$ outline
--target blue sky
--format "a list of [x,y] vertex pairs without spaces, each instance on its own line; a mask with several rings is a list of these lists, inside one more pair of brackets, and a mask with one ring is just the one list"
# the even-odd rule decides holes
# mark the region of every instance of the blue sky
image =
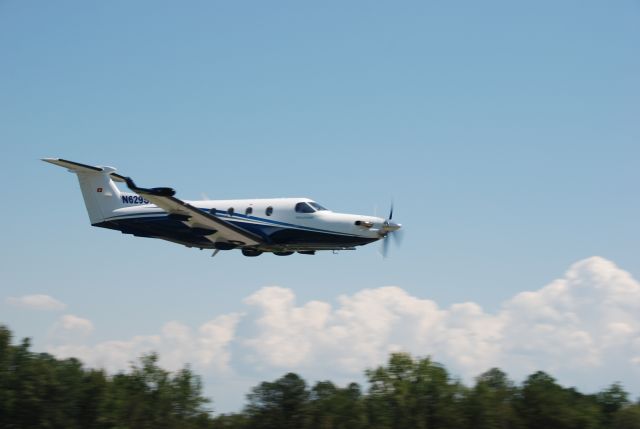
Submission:
[[[7,1],[0,4],[0,134],[4,164],[0,174],[6,187],[3,211],[1,320],[19,336],[33,336],[36,348],[46,351],[71,339],[57,333],[66,314],[92,322],[82,346],[158,333],[167,322],[176,321],[193,329],[223,314],[250,313],[246,299],[271,285],[293,292],[299,306],[314,300],[340,308],[340,296],[355,296],[363,290],[395,285],[409,296],[436,302],[442,309],[461,302],[477,303],[485,312],[496,315],[520,292],[539,290],[565,273],[573,263],[598,255],[639,279],[640,106],[639,6],[637,2],[460,2],[456,3],[284,2],[34,2]],[[397,218],[406,228],[404,245],[382,261],[375,245],[336,255],[246,258],[230,251],[211,260],[207,253],[90,227],[74,176],[37,160],[43,157],[60,157],[90,164],[114,166],[144,186],[173,186],[184,199],[307,196],[334,210],[352,213],[385,213],[393,197]],[[219,398],[210,386],[216,408],[224,411],[239,407],[250,384],[285,373],[284,365],[260,366],[244,357],[242,340],[228,346],[233,377],[201,367],[205,382],[237,386],[235,397]],[[19,296],[45,294],[65,304],[64,310],[39,311],[14,304]],[[617,375],[601,368],[591,380],[557,370],[561,381],[581,380],[588,389]],[[334,377],[330,368],[291,365],[311,379]],[[236,331],[250,338],[250,325],[260,332],[260,317],[242,316]],[[410,350],[423,355],[435,352],[425,347]]]

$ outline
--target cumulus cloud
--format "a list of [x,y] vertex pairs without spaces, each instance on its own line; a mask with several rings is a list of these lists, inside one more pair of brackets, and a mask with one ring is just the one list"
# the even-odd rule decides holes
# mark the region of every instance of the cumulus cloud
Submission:
[[87,319],[82,318],[71,314],[66,315],[62,316],[59,322],[60,329],[70,332],[75,332],[81,335],[88,335],[93,331],[94,327],[92,322]]
[[48,295],[40,294],[35,294],[31,295],[26,295],[19,297],[10,297],[6,299],[7,303],[13,306],[23,308],[37,310],[64,310],[67,306],[60,301]]
[[629,368],[635,358],[640,356],[640,349],[635,348],[633,344],[640,341],[640,284],[627,273],[603,258],[593,257],[574,264],[563,277],[537,291],[520,293],[506,303],[500,315],[503,323],[502,329],[504,336],[504,358],[511,359],[511,366],[518,364],[524,368],[544,367],[552,371],[567,369],[588,371],[622,364]]
[[94,329],[93,323],[90,320],[70,314],[66,314],[59,318],[50,329],[48,335],[48,341],[52,343],[65,344],[77,344],[82,342],[91,334]]
[[[195,332],[189,327],[177,321],[170,321],[163,326],[157,335],[137,335],[125,340],[114,340],[101,342],[94,345],[87,345],[71,341],[53,341],[47,348],[48,352],[60,357],[77,357],[90,366],[104,368],[112,372],[125,370],[142,355],[151,352],[158,352],[160,356],[160,364],[166,369],[177,370],[189,363],[203,370],[223,373],[229,370],[230,354],[228,347],[234,336],[235,329],[240,317],[237,313],[219,316],[203,324]],[[68,319],[57,323],[57,332],[64,327],[64,322],[76,329],[83,325],[79,320]]]
[[[240,373],[252,370],[273,372],[298,371],[308,377],[352,379],[361,375],[364,368],[383,364],[392,351],[406,351],[418,356],[429,355],[468,380],[491,367],[499,366],[515,377],[522,377],[536,370],[548,371],[565,383],[571,383],[583,388],[599,388],[615,380],[622,380],[631,391],[640,392],[640,371],[640,284],[613,263],[600,257],[592,257],[572,265],[562,277],[537,290],[523,292],[504,302],[497,311],[488,312],[474,302],[458,303],[445,308],[428,299],[411,295],[401,288],[393,286],[362,290],[353,294],[339,296],[335,302],[311,301],[297,304],[293,290],[280,287],[264,287],[243,300],[245,312],[219,315],[195,329],[177,321],[167,322],[156,335],[137,336],[121,341],[107,341],[91,346],[67,343],[50,347],[49,351],[60,356],[75,356],[92,365],[120,371],[142,354],[153,350],[160,353],[161,364],[170,369],[176,369],[189,362],[206,375],[228,373],[234,368]],[[81,319],[66,316],[58,323],[72,331],[90,333],[92,325]]]
[[297,306],[293,291],[277,287],[264,288],[244,300],[257,314],[252,322],[255,333],[242,341],[256,362],[283,369],[306,369],[333,368],[346,372],[357,372],[367,367],[383,363],[390,351],[403,350],[422,356],[429,355],[444,363],[457,374],[470,378],[491,367],[498,366],[520,376],[541,369],[557,374],[565,372],[590,377],[598,371],[606,378],[613,367],[640,376],[640,284],[613,263],[600,257],[592,257],[572,265],[562,278],[556,280],[538,290],[520,293],[503,304],[499,311],[490,314],[473,302],[456,304],[444,309],[431,300],[416,297],[397,287],[366,289],[351,295],[339,296],[337,305],[314,301]]
[[438,352],[461,366],[475,371],[483,368],[482,363],[496,358],[499,354],[500,324],[499,317],[485,314],[477,304],[471,303],[456,304],[449,309],[440,309],[434,301],[413,297],[399,287],[385,287],[374,289],[366,289],[351,296],[344,295],[338,298],[338,305],[335,309],[328,303],[310,302],[297,308],[293,294],[290,290],[276,287],[268,287],[261,290],[244,301],[248,304],[258,308],[259,315],[255,321],[257,334],[244,342],[256,357],[256,361],[283,368],[325,366],[328,364],[346,373],[360,372],[364,368],[382,363],[392,351],[404,350],[424,355]]

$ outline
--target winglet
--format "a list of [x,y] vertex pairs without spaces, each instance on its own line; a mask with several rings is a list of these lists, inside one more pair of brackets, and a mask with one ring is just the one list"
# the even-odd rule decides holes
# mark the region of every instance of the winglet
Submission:
[[136,186],[133,180],[129,177],[121,176],[124,180],[129,188],[134,192],[141,194],[146,194],[164,197],[170,197],[174,196],[176,192],[173,188],[165,187],[147,188],[143,188]]

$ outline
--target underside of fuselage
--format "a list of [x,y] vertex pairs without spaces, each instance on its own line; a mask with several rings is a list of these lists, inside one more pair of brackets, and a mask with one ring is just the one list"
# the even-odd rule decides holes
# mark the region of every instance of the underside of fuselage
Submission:
[[[336,233],[335,232],[298,227],[294,225],[263,225],[245,221],[240,218],[227,219],[239,227],[258,235],[264,239],[264,244],[252,249],[268,252],[327,250],[342,250],[349,249],[376,241],[376,239],[366,237]],[[224,243],[215,243],[207,237],[212,231],[195,229],[167,215],[154,216],[117,218],[93,224],[93,226],[116,230],[139,237],[154,238],[161,239],[191,247],[206,249],[225,248]]]

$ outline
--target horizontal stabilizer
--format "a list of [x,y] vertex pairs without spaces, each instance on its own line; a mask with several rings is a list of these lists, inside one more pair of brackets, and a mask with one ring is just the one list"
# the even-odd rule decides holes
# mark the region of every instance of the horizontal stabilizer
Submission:
[[125,178],[119,174],[115,173],[115,169],[109,167],[105,168],[105,167],[92,166],[76,162],[63,159],[55,158],[43,158],[42,160],[46,162],[66,168],[71,172],[80,173],[89,173],[104,172],[108,173],[112,180],[119,182],[125,182]]
[[85,172],[92,173],[105,171],[101,167],[91,166],[84,164],[57,158],[43,158],[42,160],[46,162],[66,168],[74,172]]

